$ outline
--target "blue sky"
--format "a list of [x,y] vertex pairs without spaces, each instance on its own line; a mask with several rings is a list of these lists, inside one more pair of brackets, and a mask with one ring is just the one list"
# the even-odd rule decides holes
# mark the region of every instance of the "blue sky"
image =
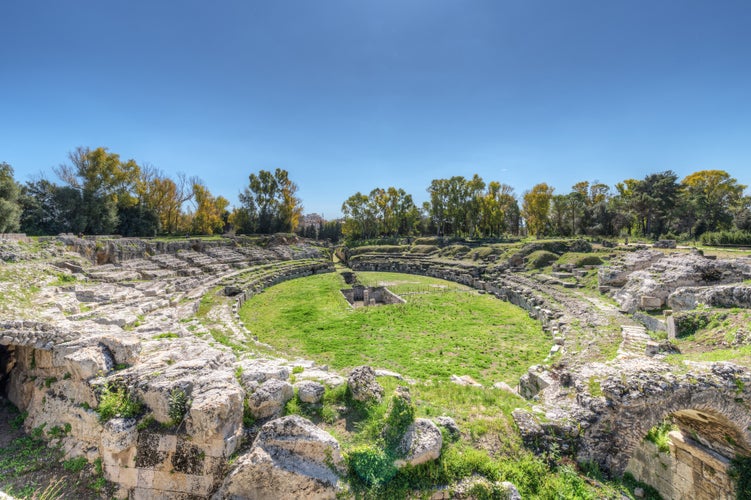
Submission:
[[342,201],[355,192],[390,186],[402,187],[423,202],[430,179],[475,174],[515,186],[518,195],[538,182],[548,182],[564,193],[578,180],[597,180],[609,184],[669,169],[683,176],[700,169],[725,169],[744,184],[751,184],[751,7],[749,1],[633,0],[435,0],[157,1],[1,0],[0,5],[0,160],[10,163],[22,183],[43,171],[54,180],[51,168],[65,161],[67,153],[78,146],[102,147],[175,175],[176,171],[201,177],[213,193],[226,196],[234,205],[251,172],[284,167],[297,184],[306,211],[337,217]]

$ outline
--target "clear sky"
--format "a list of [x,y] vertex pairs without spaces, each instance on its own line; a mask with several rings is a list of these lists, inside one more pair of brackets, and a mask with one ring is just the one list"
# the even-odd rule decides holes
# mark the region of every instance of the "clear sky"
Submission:
[[700,169],[725,169],[744,184],[751,184],[751,3],[747,0],[263,0],[172,0],[0,0],[0,160],[10,163],[22,183],[60,164],[76,146],[105,147],[125,158],[152,165],[171,175],[180,172],[201,177],[213,193],[226,196],[234,205],[251,172],[285,168],[297,185],[306,211],[337,217],[342,201],[355,192],[390,186],[402,187],[422,202],[431,179],[476,174],[515,186],[518,195],[538,182],[547,182],[565,194],[577,180],[596,180],[610,184],[671,168],[681,177]]

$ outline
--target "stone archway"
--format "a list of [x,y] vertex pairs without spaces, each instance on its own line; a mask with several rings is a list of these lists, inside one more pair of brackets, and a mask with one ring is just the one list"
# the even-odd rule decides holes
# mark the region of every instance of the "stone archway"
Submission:
[[673,390],[659,395],[636,397],[612,406],[610,411],[586,432],[584,438],[588,443],[589,452],[608,470],[617,475],[622,474],[634,449],[644,438],[649,430],[669,416],[676,415],[678,425],[689,435],[698,436],[696,440],[708,448],[729,458],[738,455],[751,455],[751,416],[747,404],[751,399],[725,387],[718,387],[715,383],[701,389],[690,383],[686,385],[681,384]]
[[[726,363],[713,363],[679,376],[663,371],[646,371],[611,375],[601,382],[606,404],[595,406],[598,414],[594,422],[580,436],[579,460],[596,462],[615,476],[621,476],[627,469],[643,476],[637,478],[655,486],[667,498],[703,498],[715,500],[733,497],[733,485],[728,475],[730,461],[737,456],[751,456],[751,392],[746,388],[749,382],[749,373],[740,367]],[[647,432],[670,416],[681,431],[671,434],[673,455],[661,461],[644,441]],[[633,460],[639,461],[639,466],[634,466]]]

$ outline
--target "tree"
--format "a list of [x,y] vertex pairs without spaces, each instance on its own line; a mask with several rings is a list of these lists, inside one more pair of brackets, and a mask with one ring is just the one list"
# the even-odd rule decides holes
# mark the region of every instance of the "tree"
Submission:
[[14,172],[11,166],[4,162],[0,164],[0,233],[14,232],[18,230],[20,225],[21,209],[19,202],[20,188],[13,176]]
[[84,230],[86,222],[79,191],[69,186],[60,186],[45,179],[27,182],[23,188],[20,200],[22,208],[21,221],[21,228],[25,233],[33,235],[47,235],[63,233],[78,233]]
[[146,209],[153,211],[158,221],[158,227],[157,232],[171,234],[178,231],[178,225],[184,204],[193,199],[194,194],[193,185],[202,182],[196,177],[188,178],[185,174],[179,173],[175,181],[157,169],[150,166],[141,167],[141,174],[136,185],[136,191],[140,204]]
[[92,234],[104,234],[113,232],[118,225],[118,201],[124,201],[123,206],[130,205],[124,200],[133,190],[140,174],[140,168],[134,160],[120,161],[119,155],[108,152],[106,148],[92,149],[80,147],[69,154],[70,164],[63,164],[55,169],[56,174],[70,187],[78,191],[82,202],[81,207],[85,225],[83,231]]
[[694,222],[692,229],[693,235],[698,236],[706,231],[713,231],[729,229],[733,222],[734,209],[740,205],[746,186],[740,184],[726,172],[722,170],[702,170],[689,175],[682,180],[682,199],[693,216]]
[[193,215],[192,224],[192,232],[195,234],[210,235],[223,232],[228,216],[226,209],[229,204],[228,200],[220,196],[215,198],[202,183],[198,182],[193,184],[193,190],[196,209]]
[[414,233],[421,219],[421,213],[412,200],[412,196],[408,194],[401,188],[390,187],[386,189],[375,188],[367,196],[359,192],[354,194],[344,201],[341,208],[345,218],[342,230],[344,235],[350,239],[367,238],[382,236],[408,236]]
[[531,190],[526,192],[523,196],[522,214],[525,219],[529,233],[534,235],[539,239],[544,233],[548,223],[548,216],[554,189],[545,183],[541,183],[534,186]]
[[675,172],[667,171],[648,175],[642,180],[628,179],[616,185],[620,197],[619,204],[628,211],[639,234],[656,238],[669,230],[678,210],[678,197],[680,189]]
[[375,219],[370,210],[369,203],[369,197],[358,192],[345,200],[342,205],[341,209],[344,216],[344,222],[342,228],[342,232],[344,236],[350,239],[355,239],[372,237],[376,234]]
[[243,213],[233,218],[243,222],[244,226],[238,228],[242,232],[250,233],[255,232],[268,234],[276,232],[293,232],[299,223],[302,212],[301,200],[296,195],[297,185],[289,179],[288,172],[278,168],[273,172],[263,170],[249,175],[249,186],[239,195]]

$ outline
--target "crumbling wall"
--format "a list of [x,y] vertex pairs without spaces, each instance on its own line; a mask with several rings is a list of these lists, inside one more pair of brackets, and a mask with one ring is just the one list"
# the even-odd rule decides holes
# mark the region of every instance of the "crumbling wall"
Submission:
[[732,500],[736,498],[735,485],[729,474],[730,463],[727,458],[703,447],[678,431],[669,432],[670,443],[668,452],[661,452],[654,443],[644,440],[634,450],[626,470],[639,480],[655,488],[665,500]]

